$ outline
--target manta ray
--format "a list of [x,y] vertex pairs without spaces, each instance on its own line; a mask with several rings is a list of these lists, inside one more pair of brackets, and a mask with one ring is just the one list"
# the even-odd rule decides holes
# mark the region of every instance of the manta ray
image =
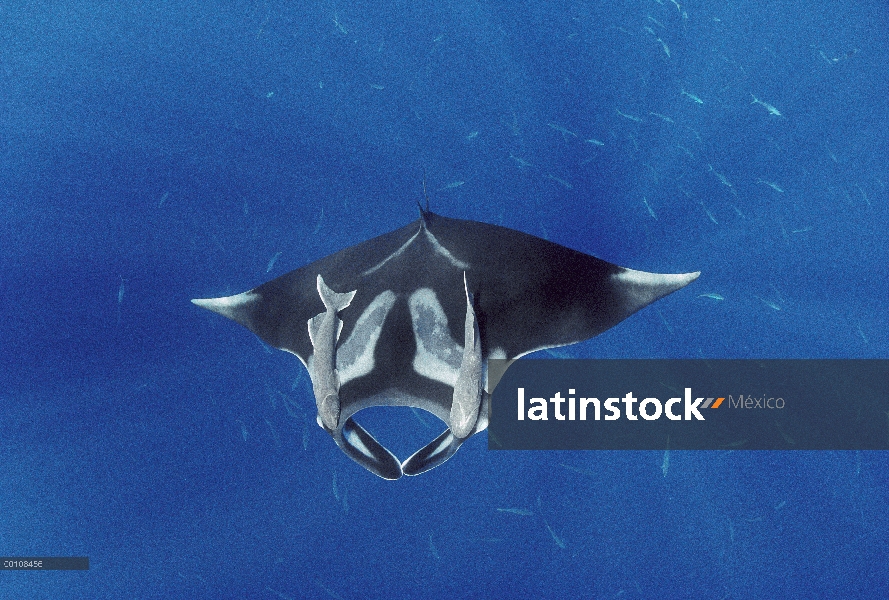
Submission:
[[[642,308],[694,281],[700,273],[656,274],[624,268],[558,244],[513,229],[434,214],[425,207],[416,222],[332,254],[235,296],[191,301],[243,325],[272,347],[294,354],[309,371],[317,409],[317,422],[349,457],[379,477],[391,480],[428,471],[450,458],[465,440],[487,428],[491,396],[486,367],[488,359],[514,360],[536,351],[577,343],[602,333]],[[402,462],[353,419],[356,413],[370,406],[408,406],[431,412],[448,426],[440,436]]]

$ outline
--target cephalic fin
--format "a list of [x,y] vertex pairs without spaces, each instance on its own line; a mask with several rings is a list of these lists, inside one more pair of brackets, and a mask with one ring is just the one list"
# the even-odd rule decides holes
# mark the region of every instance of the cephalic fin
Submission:
[[419,450],[401,464],[402,473],[409,476],[418,475],[440,465],[453,456],[466,439],[455,437],[449,428],[425,447]]
[[353,420],[349,417],[344,424],[341,430],[332,432],[334,439],[343,452],[353,460],[368,470],[382,478],[389,480],[399,479],[403,473],[401,464],[395,456],[383,446],[371,435]]

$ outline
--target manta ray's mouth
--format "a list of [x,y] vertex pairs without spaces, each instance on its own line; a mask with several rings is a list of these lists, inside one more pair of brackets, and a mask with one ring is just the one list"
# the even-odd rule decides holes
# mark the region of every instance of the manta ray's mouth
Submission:
[[[476,424],[468,436],[456,437],[449,426],[440,435],[402,462],[350,416],[344,420],[338,428],[329,432],[337,444],[344,453],[370,471],[385,479],[392,480],[398,479],[403,475],[414,476],[435,468],[453,456],[467,438],[487,428],[490,408],[490,396],[485,391]],[[391,406],[391,402],[382,405],[376,404],[370,406]],[[318,422],[327,431],[319,417]],[[436,413],[430,413],[440,418]]]

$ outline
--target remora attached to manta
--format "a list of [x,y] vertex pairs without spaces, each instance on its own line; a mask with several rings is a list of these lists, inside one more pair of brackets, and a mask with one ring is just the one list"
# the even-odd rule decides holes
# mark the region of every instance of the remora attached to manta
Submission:
[[[317,422],[349,457],[385,480],[422,473],[448,460],[467,438],[487,428],[490,403],[486,366],[488,358],[515,359],[535,351],[576,343],[600,334],[645,306],[691,283],[700,273],[656,274],[632,270],[512,229],[472,221],[452,219],[433,214],[426,208],[417,221],[391,232],[337,252],[236,296],[191,301],[242,324],[269,345],[296,355],[309,370],[318,411]],[[402,463],[352,419],[356,412],[371,406],[410,406],[431,412],[449,427],[437,438]]]

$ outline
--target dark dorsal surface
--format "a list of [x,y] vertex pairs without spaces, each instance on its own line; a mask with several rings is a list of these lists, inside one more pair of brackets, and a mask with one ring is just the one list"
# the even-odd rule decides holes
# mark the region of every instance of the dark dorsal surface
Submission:
[[[599,334],[645,306],[693,281],[699,274],[662,275],[631,270],[519,231],[483,223],[447,218],[425,211],[417,221],[391,232],[337,252],[236,296],[194,302],[241,323],[270,345],[297,355],[313,374],[312,360],[318,354],[332,363],[315,378],[338,382],[317,388],[339,411],[326,417],[339,428],[326,427],[343,447],[349,444],[337,437],[351,415],[365,407],[377,405],[406,405],[425,409],[448,423],[456,381],[461,370],[465,332],[477,326],[483,358],[517,358],[535,350],[573,344]],[[312,341],[308,321],[328,315],[327,337]],[[339,298],[344,307],[324,306],[322,290],[332,298]],[[342,320],[342,328],[337,337],[331,319]],[[467,321],[467,302],[474,311],[474,321]],[[347,429],[367,435],[352,422]],[[481,417],[474,433],[484,429]]]

